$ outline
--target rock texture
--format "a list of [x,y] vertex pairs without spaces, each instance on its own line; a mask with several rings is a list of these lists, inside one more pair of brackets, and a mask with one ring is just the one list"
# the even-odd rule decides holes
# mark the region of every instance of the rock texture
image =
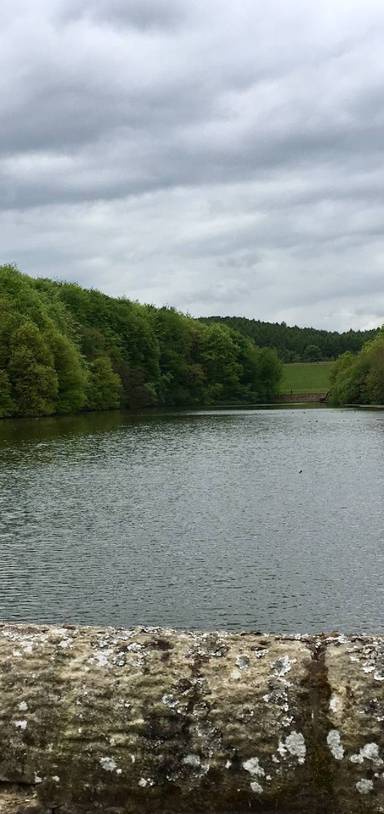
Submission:
[[149,628],[115,629],[13,625],[0,625],[0,814],[147,814],[186,814],[258,812],[313,812],[349,814],[356,812],[384,812],[384,639],[369,637],[319,636],[276,637],[256,634],[196,633]]

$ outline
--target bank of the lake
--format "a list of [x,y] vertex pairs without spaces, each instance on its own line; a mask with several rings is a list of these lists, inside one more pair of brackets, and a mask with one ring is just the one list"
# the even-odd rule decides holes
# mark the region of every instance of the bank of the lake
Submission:
[[373,410],[312,409],[232,410],[136,415],[116,412],[33,420],[3,421],[0,425],[0,531],[2,551],[0,615],[2,619],[126,625],[141,623],[197,628],[261,629],[275,631],[301,631],[339,628],[363,631],[384,631],[382,612],[383,591],[382,500],[384,481],[384,412]]
[[0,266],[0,417],[64,415],[118,408],[141,409],[148,407],[184,408],[193,405],[214,405],[223,400],[258,401],[273,400],[277,394],[281,373],[281,365],[274,349],[256,347],[251,340],[223,325],[206,325],[171,308],[142,305],[124,298],[115,299],[95,290],[86,290],[75,284],[30,278],[11,266]]

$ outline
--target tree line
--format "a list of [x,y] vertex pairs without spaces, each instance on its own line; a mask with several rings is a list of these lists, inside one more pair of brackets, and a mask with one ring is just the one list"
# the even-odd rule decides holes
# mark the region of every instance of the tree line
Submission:
[[384,404],[384,328],[382,328],[374,339],[368,341],[357,355],[348,352],[340,356],[333,366],[331,377],[330,401],[335,405],[352,404]]
[[183,407],[232,402],[269,402],[277,395],[281,373],[281,364],[275,351],[265,347],[257,347],[251,338],[223,323],[205,324],[167,307],[159,308],[143,305],[124,298],[115,299],[95,290],[86,290],[76,284],[31,278],[8,265],[0,267],[0,416],[36,416],[118,408],[139,409],[147,407]]
[[279,323],[270,323],[243,317],[223,317],[214,316],[200,319],[206,324],[215,323],[229,327],[241,333],[251,339],[258,347],[271,347],[276,349],[279,357],[283,362],[318,361],[334,360],[340,355],[346,352],[356,353],[360,351],[366,341],[373,338],[378,330],[366,331],[356,331],[350,330],[344,333],[332,332],[307,327],[287,326],[285,322]]

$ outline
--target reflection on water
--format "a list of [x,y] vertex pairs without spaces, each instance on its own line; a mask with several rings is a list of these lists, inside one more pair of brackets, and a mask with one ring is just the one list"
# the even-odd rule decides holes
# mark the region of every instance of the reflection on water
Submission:
[[384,631],[383,576],[384,412],[318,409],[246,411],[203,411],[191,413],[136,416],[114,413],[67,418],[0,422],[0,538],[1,566],[0,617],[4,619],[127,625],[142,623],[183,627],[307,631],[331,629]]

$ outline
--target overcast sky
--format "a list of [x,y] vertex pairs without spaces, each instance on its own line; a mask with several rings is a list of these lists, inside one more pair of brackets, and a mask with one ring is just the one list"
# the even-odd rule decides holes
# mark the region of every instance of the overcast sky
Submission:
[[336,329],[374,327],[384,320],[384,2],[375,0],[128,0],[0,0],[0,262],[15,262],[25,273],[70,280],[145,302],[173,305],[194,315],[229,314]]

